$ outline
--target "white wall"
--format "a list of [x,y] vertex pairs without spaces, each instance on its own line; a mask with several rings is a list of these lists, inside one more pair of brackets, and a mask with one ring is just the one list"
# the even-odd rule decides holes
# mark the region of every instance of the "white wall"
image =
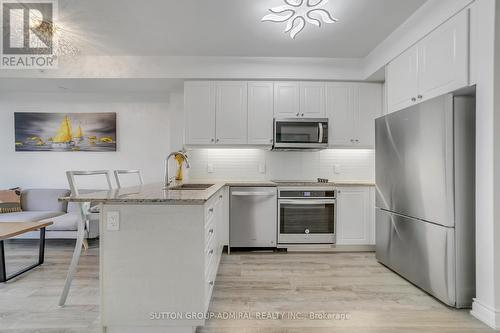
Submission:
[[[160,181],[162,177],[164,156],[170,151],[170,136],[169,129],[170,123],[168,97],[138,96],[130,93],[100,94],[48,93],[43,94],[29,93],[19,94],[0,95],[0,188],[19,187],[57,187],[68,188],[65,170],[128,169],[140,169],[146,182]],[[14,115],[15,111],[40,112],[117,112],[117,152],[14,152]]]
[[[314,180],[319,177],[334,180],[374,181],[374,151],[362,149],[325,150],[318,152],[278,152],[254,149],[195,149],[187,152],[192,166],[188,171],[190,180],[203,179],[218,179],[267,180],[271,179],[282,180]],[[337,165],[338,173],[334,173],[334,165]]]
[[[157,182],[163,180],[163,165],[165,156],[172,151],[181,149],[183,142],[183,93],[174,93],[164,96],[114,92],[112,93],[33,93],[0,95],[0,188],[21,187],[68,187],[64,171],[71,170],[126,169],[140,169],[146,182]],[[319,152],[276,152],[254,149],[197,149],[188,151],[192,167],[188,170],[189,180],[202,179],[284,179],[311,180],[320,177],[335,180],[349,180],[374,181],[374,150],[326,150]],[[98,153],[90,152],[14,152],[14,112],[117,112],[117,131],[118,151]],[[171,161],[171,175],[175,170],[175,163]],[[212,165],[213,172],[208,172],[208,164]],[[337,165],[338,173],[334,173],[333,165]]]
[[177,56],[78,56],[78,57],[61,58],[58,68],[46,71],[30,70],[2,69],[0,73],[0,78],[169,78],[192,79],[238,79],[297,80],[345,80],[349,81],[364,80],[362,59],[352,58],[332,58],[276,57],[217,57]]
[[494,288],[495,292],[495,328],[500,329],[500,204],[500,117],[500,5],[497,0],[495,12],[495,40],[494,59],[495,69],[493,73],[494,77],[494,88],[493,92],[494,100],[494,109],[489,111],[493,114],[494,121],[493,128],[494,137],[493,142],[494,148],[493,152],[494,156],[494,181],[493,185],[494,191],[491,203],[495,209],[493,223],[494,232],[493,243],[495,247],[494,252],[494,274],[493,278],[495,282]]
[[[499,187],[498,180],[500,173],[498,158],[498,152],[500,145],[498,134],[499,128],[495,128],[500,109],[499,96],[495,96],[495,89],[498,90],[499,86],[495,84],[495,69],[498,73],[498,63],[495,64],[495,42],[499,44],[499,35],[495,36],[495,21],[500,19],[497,15],[495,20],[495,9],[497,11],[495,0],[477,0],[472,10],[477,10],[476,17],[480,18],[476,25],[478,39],[475,44],[477,57],[476,72],[477,87],[476,92],[476,194],[476,295],[472,309],[472,314],[494,328],[500,328],[500,259],[499,255],[500,241],[499,229],[500,221],[500,211],[498,191]],[[497,50],[496,59],[499,55]]]

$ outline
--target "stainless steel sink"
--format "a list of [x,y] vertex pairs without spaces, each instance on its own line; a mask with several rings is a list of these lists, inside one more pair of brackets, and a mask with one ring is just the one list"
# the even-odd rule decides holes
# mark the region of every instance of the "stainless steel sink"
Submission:
[[199,184],[192,183],[188,184],[184,184],[172,187],[171,190],[204,190],[214,185],[215,184]]

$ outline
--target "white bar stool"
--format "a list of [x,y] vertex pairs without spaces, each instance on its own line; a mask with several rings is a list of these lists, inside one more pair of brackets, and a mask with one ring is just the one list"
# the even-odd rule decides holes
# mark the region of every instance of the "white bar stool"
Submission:
[[120,175],[125,175],[136,174],[138,178],[139,184],[139,185],[143,185],[144,183],[140,170],[115,170],[114,173],[116,181],[117,186],[119,189],[123,187],[122,184],[122,182],[120,180]]
[[[90,212],[90,202],[79,202],[78,204],[79,208],[76,243],[70,266],[69,267],[63,291],[59,301],[59,306],[63,306],[65,304],[68,294],[78,263],[81,253],[82,246],[89,247],[85,238],[84,240],[86,226]],[[75,176],[98,176],[100,175],[105,176],[107,183],[107,189],[112,190],[110,171],[106,170],[100,170],[96,171],[67,171],[66,173],[71,191],[71,196],[79,196],[81,189],[79,189],[75,180]]]

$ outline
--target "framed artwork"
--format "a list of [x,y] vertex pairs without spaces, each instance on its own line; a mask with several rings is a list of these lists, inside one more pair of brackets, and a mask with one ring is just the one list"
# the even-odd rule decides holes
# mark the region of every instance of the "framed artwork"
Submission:
[[15,151],[56,151],[60,152],[71,151],[105,152],[116,151],[116,113],[45,113],[15,112],[14,116],[15,120]]

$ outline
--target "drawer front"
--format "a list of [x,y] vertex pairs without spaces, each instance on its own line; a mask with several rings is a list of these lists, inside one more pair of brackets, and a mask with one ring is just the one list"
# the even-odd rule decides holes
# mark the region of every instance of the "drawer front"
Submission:
[[215,209],[212,205],[212,207],[206,209],[205,216],[205,226],[206,226],[211,223],[215,220]]
[[223,190],[216,192],[213,196],[205,205],[205,265],[205,274],[204,278],[205,288],[205,311],[208,311],[208,309],[217,273],[218,267],[221,257],[222,248],[219,243],[218,238],[218,228],[220,221],[217,220],[222,217],[223,207],[221,204],[223,196]]
[[214,236],[211,241],[206,244],[205,253],[205,273],[206,273],[211,270],[214,267],[210,267],[215,264],[215,260],[214,260],[217,255],[216,241],[212,240],[216,238]]
[[211,259],[209,266],[207,266],[207,270],[205,276],[205,310],[208,310],[208,308],[210,301],[213,289],[215,283],[215,279],[217,271],[217,263],[218,261],[216,257],[216,253],[214,250],[214,253]]
[[211,219],[215,216],[215,212],[216,208],[217,200],[219,197],[219,193],[221,193],[220,191],[216,193],[206,202],[205,207],[205,221],[209,221]]
[[205,235],[205,243],[206,245],[208,241],[215,236],[216,230],[216,226],[215,219],[210,219],[212,220],[207,221],[205,225],[205,231],[204,229]]
[[210,282],[214,283],[213,279],[209,281],[207,281],[205,292],[205,312],[207,312],[210,304],[211,297],[213,290],[213,284],[210,284]]

